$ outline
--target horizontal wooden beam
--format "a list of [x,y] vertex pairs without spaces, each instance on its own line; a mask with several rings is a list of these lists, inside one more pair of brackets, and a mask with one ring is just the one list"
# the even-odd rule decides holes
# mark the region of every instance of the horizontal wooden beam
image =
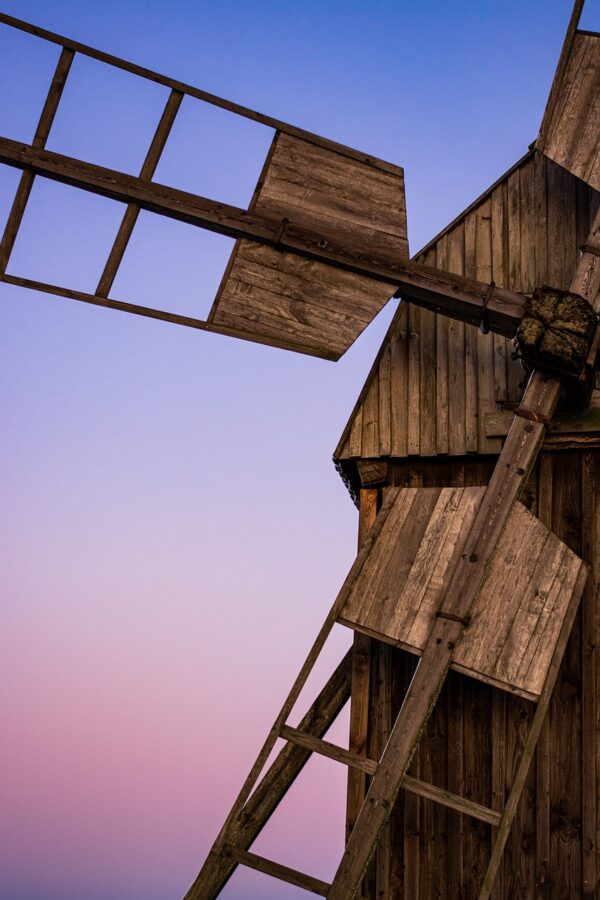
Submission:
[[[575,413],[559,410],[553,418],[548,427],[548,434],[565,434],[596,433],[600,432],[600,409],[594,408],[589,408],[583,411]],[[504,437],[508,434],[514,415],[511,410],[500,410],[499,412],[485,413],[485,432],[487,437]]]
[[465,814],[491,825],[498,827],[501,821],[502,814],[482,805],[408,775],[405,775],[402,781],[401,787],[410,792],[452,809],[460,813]]
[[354,159],[403,179],[403,168],[396,165],[293,125],[205,91],[194,86],[180,81],[56,33],[6,14],[0,12],[0,23],[71,50],[103,63],[130,73],[215,106],[273,129],[278,130]]
[[282,236],[279,222],[236,207],[126,174],[0,137],[0,163],[27,170],[50,179],[128,204],[234,238],[243,238],[309,257],[397,287],[397,293],[404,299],[431,310],[474,324],[479,324],[484,316],[489,330],[510,337],[514,336],[525,311],[525,296],[476,281],[404,260],[382,255],[377,258],[360,254],[360,230],[353,235],[345,233],[339,242],[289,223]]
[[281,731],[281,737],[303,748],[364,772],[372,776],[377,768],[377,763],[373,760],[360,757],[354,753],[339,746],[306,733],[298,729],[285,725]]
[[330,885],[318,879],[250,852],[241,850],[233,846],[229,845],[224,848],[224,854],[231,857],[236,862],[278,879],[299,887],[318,895],[327,897]]

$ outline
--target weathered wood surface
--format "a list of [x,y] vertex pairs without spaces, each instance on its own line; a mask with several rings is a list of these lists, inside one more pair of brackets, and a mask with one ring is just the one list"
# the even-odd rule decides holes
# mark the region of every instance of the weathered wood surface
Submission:
[[[520,503],[512,509],[505,531],[494,552],[471,613],[472,620],[455,652],[451,667],[532,699],[540,695],[574,588],[583,565],[575,555]],[[472,488],[444,488],[398,489],[395,502],[366,563],[351,590],[340,616],[343,623],[418,654],[425,646],[438,610],[443,607],[444,588],[461,552],[486,489]]]
[[240,849],[233,845],[227,845],[224,850],[224,854],[229,857],[235,862],[254,869],[270,876],[301,888],[312,893],[322,896],[327,896],[329,889],[329,884],[306,874],[263,857]]
[[[236,245],[209,317],[209,321],[275,336],[282,333],[288,345],[298,339],[341,355],[395,292],[394,284],[385,285],[314,260],[309,260],[262,245],[240,240]],[[406,220],[403,180],[327,150],[280,133],[275,136],[273,146],[250,208],[275,220],[289,220],[293,225],[319,231],[324,241],[332,241],[349,247],[358,244],[362,252],[378,256],[383,249],[399,258],[407,257]]]
[[551,106],[545,119],[536,145],[543,153],[597,190],[600,190],[600,34],[578,31],[574,35],[564,68],[551,96]]
[[[511,360],[512,343],[499,335],[484,335],[471,326],[401,304],[333,456],[341,460],[385,456],[400,458],[413,455],[427,456],[499,453],[500,437],[487,432],[487,417],[502,411],[501,404],[519,402],[524,373],[519,361]],[[599,194],[538,152],[531,152],[413,258],[423,264],[481,280],[493,279],[497,285],[516,291],[529,291],[546,284],[567,290],[577,261],[578,249],[585,241],[600,198]],[[368,428],[364,411],[373,407],[375,396],[380,413],[377,431]]]

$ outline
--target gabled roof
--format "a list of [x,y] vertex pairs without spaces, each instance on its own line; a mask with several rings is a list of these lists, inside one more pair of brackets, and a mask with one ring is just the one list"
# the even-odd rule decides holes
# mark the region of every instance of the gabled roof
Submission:
[[[512,345],[505,339],[401,302],[396,314],[334,454],[336,461],[364,458],[482,454],[499,453],[500,439],[489,431],[490,415],[519,399],[523,371],[519,363],[511,359]],[[599,193],[535,150],[527,154],[414,257],[419,262],[526,293],[546,283],[567,289],[576,264],[578,249],[586,239],[591,218],[600,201]]]

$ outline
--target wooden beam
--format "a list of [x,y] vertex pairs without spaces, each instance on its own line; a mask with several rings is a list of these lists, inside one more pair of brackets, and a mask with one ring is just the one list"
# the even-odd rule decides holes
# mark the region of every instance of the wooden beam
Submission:
[[[43,148],[48,138],[74,56],[74,52],[69,49],[62,49],[33,139],[32,146],[38,148]],[[34,175],[31,171],[24,170],[22,174],[8,218],[0,245],[0,276],[6,271],[8,263],[33,185]]]
[[326,138],[205,91],[186,83],[161,74],[79,42],[24,21],[4,13],[0,13],[0,23],[9,26],[109,65],[223,109],[273,129],[278,130],[354,159],[393,175],[403,178],[403,168],[393,164]]
[[449,791],[427,783],[411,776],[405,774],[401,785],[403,789],[452,809],[460,813],[468,815],[493,826],[498,827],[502,817],[501,813],[462,797]]
[[[96,289],[96,295],[107,298],[113,283],[119,266],[121,262],[139,214],[139,207],[134,204],[129,204],[126,210],[106,264]],[[172,89],[139,175],[139,179],[148,181],[152,179],[183,98],[183,93]]]
[[355,228],[352,236],[345,232],[340,243],[324,239],[320,234],[288,224],[282,237],[279,222],[246,210],[133,176],[0,137],[0,162],[85,190],[218,233],[270,245],[280,250],[300,254],[376,280],[398,285],[398,293],[405,299],[420,306],[474,324],[480,324],[484,310],[489,329],[509,337],[514,336],[525,311],[525,296],[496,287],[488,299],[489,285],[474,280],[382,254],[380,258],[362,256],[360,228]]
[[[559,411],[553,418],[548,428],[548,434],[571,434],[600,432],[600,408],[589,408],[580,412]],[[485,432],[487,437],[503,437],[507,435],[512,421],[513,415],[510,410],[501,410],[497,412],[485,413]]]
[[377,768],[377,763],[373,760],[361,757],[354,753],[330,742],[318,738],[285,724],[281,731],[282,738],[308,750],[319,754],[369,775],[373,775]]
[[[377,843],[378,837],[387,820],[423,730],[439,695],[464,627],[462,623],[444,616],[436,619],[375,775],[335,876],[328,896],[329,900],[347,900],[352,897],[366,870]],[[444,598],[444,612],[464,621],[470,612],[484,577],[488,563],[502,534],[508,518],[539,452],[545,433],[544,421],[551,419],[557,405],[561,389],[561,380],[533,372],[519,409],[536,414],[541,422],[515,416],[487,489],[463,548],[460,560],[449,579]],[[582,254],[570,290],[586,297],[598,312],[598,290],[600,286],[600,258],[595,251],[600,243],[600,209],[588,239],[588,249]]]
[[299,887],[318,895],[327,897],[329,884],[313,877],[260,856],[228,845],[224,849],[224,853],[229,856],[236,862],[278,879]]
[[[311,757],[311,751],[289,742],[282,749],[253,792],[243,809],[243,814],[229,832],[229,841],[239,849],[248,850]],[[351,650],[346,655],[299,724],[303,733],[320,739],[335,720],[350,696],[351,672]],[[185,900],[204,900],[218,895],[235,870],[237,863],[230,858],[223,856],[218,857],[210,856],[185,896]]]

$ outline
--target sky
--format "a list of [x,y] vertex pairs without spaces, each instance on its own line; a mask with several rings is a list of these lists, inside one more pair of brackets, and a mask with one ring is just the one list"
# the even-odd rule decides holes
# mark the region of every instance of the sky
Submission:
[[[393,313],[393,300],[337,364],[1,285],[0,633],[0,900],[168,900],[182,896],[197,872],[355,555],[357,512],[330,458]],[[537,133],[570,12],[567,0],[436,2],[429,0],[338,2],[143,0],[4,0],[2,10],[405,167],[410,247],[414,253],[522,155]],[[167,90],[76,56],[47,148],[136,174],[167,97]],[[8,272],[93,292],[123,212],[119,204],[37,178]],[[231,240],[142,212],[111,296],[201,317],[207,313],[232,246]],[[186,98],[154,180],[238,205],[247,205],[272,136],[270,130]],[[331,879],[342,849],[345,769],[335,762],[313,759],[255,846],[257,851],[326,880]],[[0,135],[30,143],[58,54],[58,48],[0,25]],[[238,870],[222,895],[229,900],[276,900],[309,895],[250,871]],[[317,690],[352,641],[342,628],[334,634],[311,685]],[[0,166],[0,228],[10,208],[19,172]],[[587,2],[581,27],[599,29],[599,4]],[[347,714],[342,714],[330,737],[346,742]]]

